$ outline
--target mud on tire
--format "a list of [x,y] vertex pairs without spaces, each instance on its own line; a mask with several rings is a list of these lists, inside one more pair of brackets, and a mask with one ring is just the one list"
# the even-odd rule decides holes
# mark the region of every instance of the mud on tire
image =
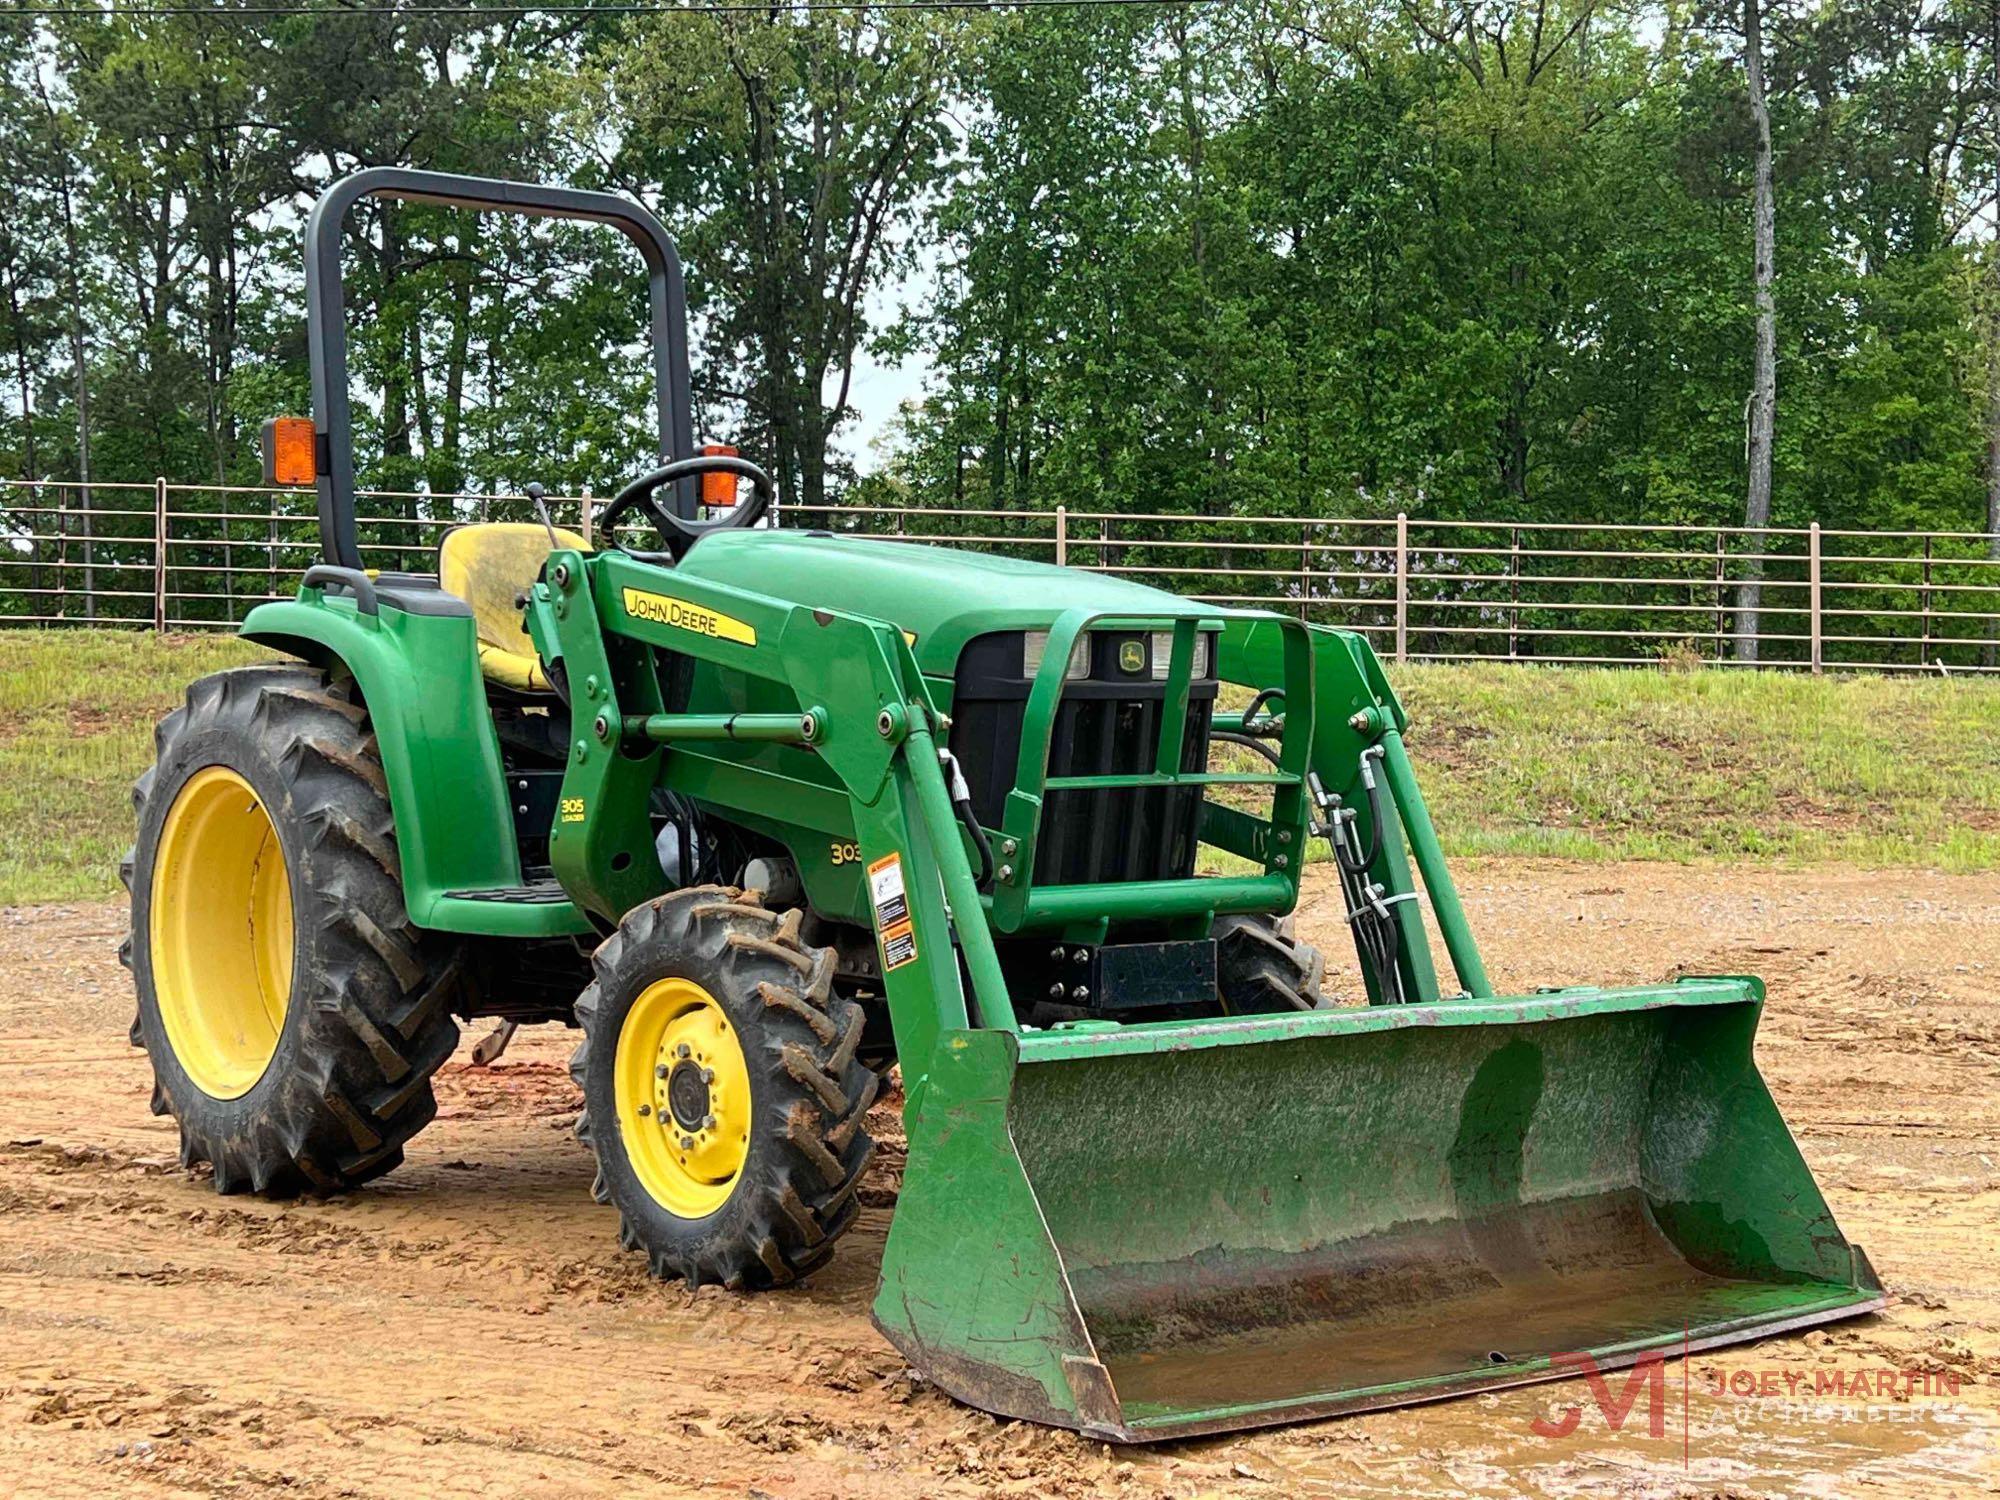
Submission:
[[[457,946],[413,927],[406,914],[387,786],[364,708],[316,668],[278,664],[234,669],[196,681],[156,731],[156,762],[133,787],[139,834],[120,871],[131,894],[131,925],[119,955],[134,977],[139,1006],[129,1040],[149,1053],[155,1077],[151,1108],[178,1121],[182,1165],[209,1162],[217,1191],[328,1194],[366,1182],[400,1163],[404,1144],[436,1114],[430,1078],[455,1048],[461,971]],[[191,775],[211,766],[225,766],[248,782],[272,822],[289,877],[294,938],[292,985],[273,1056],[256,1082],[237,1098],[216,1099],[195,1085],[171,1046],[156,995],[148,936],[155,859],[166,813]]]
[[1224,1010],[1232,1015],[1312,1010],[1326,1005],[1321,990],[1326,960],[1316,947],[1297,939],[1293,915],[1238,914],[1217,918],[1210,932],[1216,942],[1218,992]]
[[[856,1189],[876,1146],[861,1125],[881,1082],[856,1056],[865,1024],[861,1006],[833,995],[834,953],[800,941],[801,913],[768,911],[757,893],[710,885],[673,892],[633,910],[593,957],[595,978],[575,1006],[584,1037],[570,1064],[586,1104],[575,1128],[597,1159],[594,1197],[619,1209],[621,1246],[644,1253],[653,1276],[742,1290],[786,1285],[822,1265],[858,1213]],[[626,1151],[615,1094],[614,1067],[620,1029],[638,997],[663,977],[689,979],[709,993],[727,1015],[748,1066],[752,1120],[744,1163],[726,1201],[702,1218],[680,1218],[649,1193]]]

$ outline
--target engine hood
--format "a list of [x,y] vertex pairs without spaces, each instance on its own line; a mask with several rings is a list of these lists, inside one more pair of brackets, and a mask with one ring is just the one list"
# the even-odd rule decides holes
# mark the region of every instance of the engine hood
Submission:
[[1081,607],[1127,615],[1170,617],[1219,613],[1165,591],[1105,575],[968,550],[814,532],[755,529],[711,533],[679,563],[678,572],[812,607],[830,608],[882,620],[915,637],[914,654],[926,675],[949,677],[966,640],[987,632],[1045,627],[1066,610]]

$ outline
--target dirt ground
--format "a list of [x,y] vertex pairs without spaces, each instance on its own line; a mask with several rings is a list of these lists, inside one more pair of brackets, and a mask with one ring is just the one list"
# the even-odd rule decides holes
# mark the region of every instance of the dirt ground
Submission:
[[[1845,1231],[1866,1247],[1899,1300],[1885,1315],[1667,1366],[1665,1428],[1649,1436],[1647,1398],[1614,1433],[1575,1381],[1218,1440],[1123,1451],[964,1410],[914,1377],[866,1321],[901,1157],[892,1143],[873,1170],[864,1216],[832,1265],[803,1289],[752,1298],[657,1285],[616,1245],[612,1211],[592,1204],[561,1029],[525,1031],[497,1067],[469,1064],[476,1026],[439,1080],[441,1115],[382,1184],[326,1203],[222,1199],[174,1167],[174,1126],[149,1114],[147,1066],[124,1040],[132,1003],[114,952],[124,916],[113,904],[0,910],[0,1492],[34,1496],[286,1494],[305,1496],[712,1494],[728,1496],[1231,1495],[1719,1496],[2000,1493],[2000,876],[1488,862],[1460,870],[1467,902],[1501,991],[1539,984],[1660,980],[1678,970],[1763,973],[1772,987],[1759,1058]],[[1336,892],[1314,885],[1302,924],[1331,949],[1341,929]],[[1585,1400],[1570,1436],[1545,1438],[1531,1428]],[[1817,1393],[1822,1370],[1851,1386]]]

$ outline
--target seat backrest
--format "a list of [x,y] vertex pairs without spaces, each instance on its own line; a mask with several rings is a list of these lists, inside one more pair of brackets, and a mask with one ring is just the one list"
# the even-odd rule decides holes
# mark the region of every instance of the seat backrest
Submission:
[[[549,531],[537,522],[498,522],[458,526],[445,533],[440,543],[438,567],[441,588],[465,600],[475,615],[481,670],[489,680],[523,691],[545,691],[549,688],[525,625],[519,599],[534,584],[551,549]],[[559,546],[583,552],[591,549],[577,534],[557,528],[555,534]]]

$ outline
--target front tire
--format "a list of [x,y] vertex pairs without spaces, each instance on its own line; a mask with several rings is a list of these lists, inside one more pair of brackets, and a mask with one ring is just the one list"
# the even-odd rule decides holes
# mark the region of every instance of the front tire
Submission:
[[386,783],[364,709],[311,667],[279,665],[239,668],[199,680],[157,729],[157,760],[133,788],[139,837],[120,870],[131,893],[131,927],[120,956],[134,976],[138,1008],[129,1039],[148,1053],[154,1069],[153,1110],[178,1120],[183,1166],[210,1162],[217,1191],[330,1194],[378,1177],[402,1161],[403,1145],[436,1114],[430,1078],[457,1045],[458,949],[414,929],[405,911]]
[[1326,960],[1316,947],[1297,938],[1293,915],[1239,914],[1217,918],[1210,932],[1216,943],[1219,999],[1226,1013],[1239,1015],[1313,1010],[1327,1005],[1321,991]]
[[594,1197],[619,1209],[621,1245],[644,1252],[653,1276],[748,1290],[788,1284],[822,1265],[859,1211],[855,1190],[875,1145],[861,1126],[880,1080],[856,1055],[865,1024],[860,1006],[832,995],[834,953],[802,944],[798,911],[781,915],[763,908],[756,893],[709,885],[673,892],[632,910],[594,956],[595,979],[575,1006],[584,1036],[570,1067],[586,1101],[576,1129],[598,1160]]

